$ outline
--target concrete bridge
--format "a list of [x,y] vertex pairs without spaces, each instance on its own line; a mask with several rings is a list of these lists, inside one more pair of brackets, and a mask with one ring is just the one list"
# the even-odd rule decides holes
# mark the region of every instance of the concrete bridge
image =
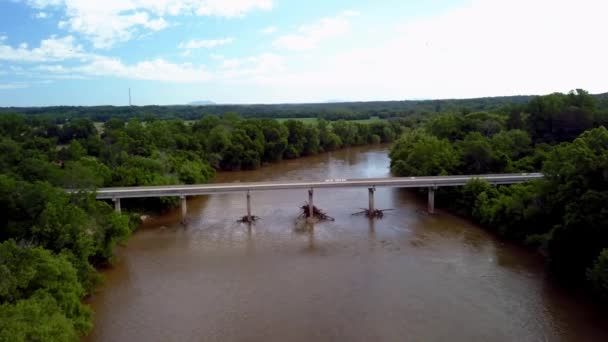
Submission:
[[116,211],[121,212],[121,198],[175,197],[181,197],[182,219],[185,219],[187,210],[187,196],[195,196],[222,193],[242,192],[246,194],[247,208],[247,217],[251,219],[251,192],[260,191],[308,189],[309,209],[312,214],[313,206],[313,195],[314,189],[331,188],[367,188],[369,199],[369,211],[375,210],[374,201],[374,191],[378,187],[417,188],[428,188],[428,213],[434,213],[434,204],[435,190],[440,187],[461,186],[474,179],[480,179],[494,185],[514,184],[542,178],[542,173],[519,173],[515,174],[496,174],[445,176],[403,177],[352,179],[328,179],[320,181],[289,181],[242,183],[225,183],[193,185],[147,186],[107,188],[97,189],[96,199],[109,199],[114,202]]

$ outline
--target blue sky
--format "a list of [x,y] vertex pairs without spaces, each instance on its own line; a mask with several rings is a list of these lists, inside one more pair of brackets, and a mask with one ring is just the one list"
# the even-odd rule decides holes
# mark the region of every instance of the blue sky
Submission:
[[0,106],[89,105],[128,105],[128,88],[132,90],[134,104],[181,104],[207,99],[219,103],[256,103],[321,102],[329,100],[393,100],[431,98],[455,98],[523,94],[539,94],[583,88],[595,93],[608,91],[608,45],[603,43],[608,29],[608,3],[603,0],[312,0],[305,1],[266,0],[0,0]]

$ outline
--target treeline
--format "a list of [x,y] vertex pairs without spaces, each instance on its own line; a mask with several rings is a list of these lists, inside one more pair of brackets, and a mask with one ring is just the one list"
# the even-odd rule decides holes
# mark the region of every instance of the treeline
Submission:
[[[234,113],[244,118],[289,118],[293,119],[312,117],[320,118],[330,121],[343,120],[368,119],[376,116],[384,119],[436,113],[455,112],[503,111],[514,106],[526,105],[533,97],[529,96],[509,96],[468,99],[423,100],[395,101],[357,102],[303,104],[243,105],[208,105],[202,106],[184,105],[162,106],[99,106],[89,107],[67,106],[20,108],[0,108],[0,113],[15,113],[31,116],[47,118],[56,123],[65,123],[77,118],[86,118],[98,122],[105,122],[113,118],[120,118],[124,120],[135,118],[142,120],[159,119],[174,119],[197,120],[206,115],[213,115],[221,117],[230,113]],[[602,107],[608,108],[608,94],[594,95]]]
[[608,113],[598,107],[596,99],[581,89],[567,94],[555,94],[533,98],[527,105],[511,111],[507,114],[495,113],[448,114],[435,116],[414,129],[408,130],[394,145],[390,153],[392,173],[402,176],[520,172],[543,171],[545,179],[517,185],[494,187],[483,181],[473,181],[461,188],[440,189],[438,197],[446,207],[472,219],[504,236],[540,249],[548,256],[549,264],[554,273],[574,282],[583,282],[601,298],[608,300],[608,179]]
[[[0,115],[0,265],[0,341],[75,341],[91,329],[91,310],[81,301],[101,280],[96,268],[112,263],[113,249],[129,236],[139,221],[137,217],[115,213],[109,204],[96,200],[89,192],[67,194],[63,189],[92,189],[104,186],[128,186],[207,182],[214,176],[215,170],[254,169],[265,163],[314,154],[347,146],[393,141],[402,131],[402,122],[396,121],[366,124],[344,121],[328,122],[320,119],[315,126],[295,121],[280,122],[273,119],[243,119],[230,113],[224,117],[206,116],[193,123],[176,120],[136,120],[109,119],[100,133],[90,119],[80,118],[61,126],[46,118],[17,115]],[[172,203],[172,199],[146,201],[160,208]],[[132,200],[131,205],[142,204]]]

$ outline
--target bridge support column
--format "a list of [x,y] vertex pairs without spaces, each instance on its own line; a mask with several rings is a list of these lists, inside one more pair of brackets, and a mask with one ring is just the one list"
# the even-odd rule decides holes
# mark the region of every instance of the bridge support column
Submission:
[[374,196],[375,188],[376,187],[370,187],[369,189],[368,187],[369,197],[369,214],[372,215],[375,210]]
[[434,214],[435,210],[435,193],[436,187],[429,187],[428,190],[428,213],[430,214]]
[[247,205],[247,218],[249,223],[253,222],[252,221],[251,208],[251,198],[250,191],[248,190],[246,195]]
[[121,213],[121,205],[120,198],[114,198],[112,199],[114,203],[115,210],[117,213]]
[[181,221],[184,225],[186,223],[187,207],[187,203],[186,196],[180,196],[181,204]]
[[314,214],[313,195],[313,189],[311,188],[308,192],[309,197],[308,204],[309,215],[308,220],[310,222],[314,222]]

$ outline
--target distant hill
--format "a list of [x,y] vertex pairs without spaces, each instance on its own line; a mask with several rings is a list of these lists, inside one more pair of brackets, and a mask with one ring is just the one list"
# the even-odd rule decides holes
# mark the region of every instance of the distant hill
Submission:
[[188,105],[195,106],[202,106],[215,105],[216,103],[212,101],[207,100],[204,100],[200,101],[196,101],[188,103]]

